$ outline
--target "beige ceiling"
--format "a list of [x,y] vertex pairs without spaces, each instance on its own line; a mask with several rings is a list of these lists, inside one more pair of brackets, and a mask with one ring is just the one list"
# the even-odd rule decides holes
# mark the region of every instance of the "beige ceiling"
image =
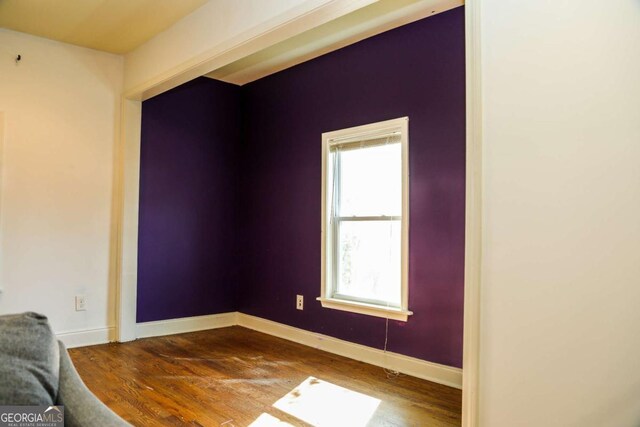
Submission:
[[112,53],[122,54],[131,51],[202,5],[209,0],[0,0],[0,27]]

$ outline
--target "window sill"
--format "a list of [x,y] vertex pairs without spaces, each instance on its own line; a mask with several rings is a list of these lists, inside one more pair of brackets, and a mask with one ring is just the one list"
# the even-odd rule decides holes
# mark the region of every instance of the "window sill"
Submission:
[[409,316],[413,314],[411,311],[393,308],[382,307],[370,304],[336,299],[318,297],[317,300],[321,302],[323,308],[327,308],[374,316],[394,320],[406,322]]

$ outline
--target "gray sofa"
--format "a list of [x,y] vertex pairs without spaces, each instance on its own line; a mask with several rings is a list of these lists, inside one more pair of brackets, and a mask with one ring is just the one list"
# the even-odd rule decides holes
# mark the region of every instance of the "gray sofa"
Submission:
[[56,339],[45,316],[29,312],[20,314],[0,316],[0,406],[9,405],[64,405],[65,426],[125,426],[129,425],[94,396],[82,381],[73,365],[64,345]]

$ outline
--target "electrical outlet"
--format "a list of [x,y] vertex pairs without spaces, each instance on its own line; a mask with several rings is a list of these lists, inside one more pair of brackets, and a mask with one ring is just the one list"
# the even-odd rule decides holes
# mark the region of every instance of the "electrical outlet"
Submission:
[[297,295],[296,304],[296,309],[299,310],[303,310],[303,296],[301,295]]
[[84,295],[80,295],[75,297],[75,310],[78,311],[86,311],[87,309],[86,305],[87,303],[86,298]]

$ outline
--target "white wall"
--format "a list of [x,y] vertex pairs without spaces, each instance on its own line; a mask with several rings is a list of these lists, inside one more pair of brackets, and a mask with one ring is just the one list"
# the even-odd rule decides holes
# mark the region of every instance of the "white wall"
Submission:
[[[4,289],[0,296],[0,313],[33,310],[48,315],[56,332],[107,328],[115,323],[115,294],[110,253],[112,206],[113,153],[117,132],[122,85],[123,61],[121,57],[0,29],[0,112],[5,117],[0,220],[0,286]],[[75,312],[73,297],[82,293],[88,297],[88,311]],[[18,65],[13,60],[17,54],[22,54],[22,60]]]
[[186,62],[230,39],[295,7],[306,3],[300,11],[309,10],[318,5],[327,2],[327,0],[212,0],[207,3],[133,51],[126,55],[125,88],[129,90],[168,72]]
[[480,413],[482,426],[640,426],[640,185],[640,0],[587,1],[517,0],[482,0],[482,37],[484,216],[480,378]]

